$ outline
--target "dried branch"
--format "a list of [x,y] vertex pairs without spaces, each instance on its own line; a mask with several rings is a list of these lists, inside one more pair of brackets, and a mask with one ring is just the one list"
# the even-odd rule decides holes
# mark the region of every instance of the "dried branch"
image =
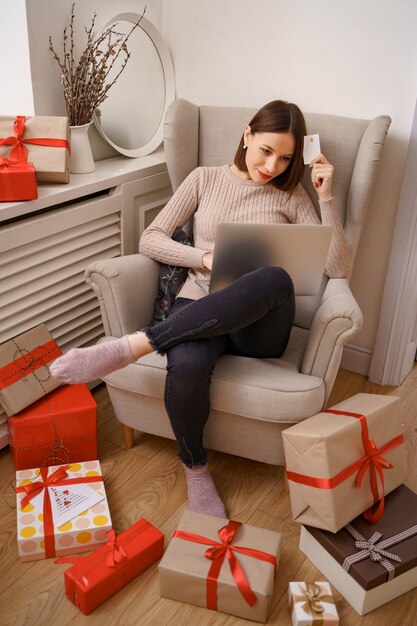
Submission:
[[[55,51],[51,36],[49,36],[49,49],[60,68],[63,93],[70,125],[82,125],[90,122],[95,110],[108,96],[109,91],[125,68],[131,55],[127,46],[127,41],[144,16],[146,9],[146,5],[142,14],[126,35],[116,30],[117,24],[112,24],[97,35],[94,31],[96,16],[95,12],[89,28],[84,27],[87,41],[86,46],[79,58],[77,64],[74,58],[75,20],[75,2],[71,9],[71,16],[69,26],[69,36],[67,26],[63,32],[63,54],[62,59]],[[109,78],[115,64],[119,59],[120,67],[113,79]]]

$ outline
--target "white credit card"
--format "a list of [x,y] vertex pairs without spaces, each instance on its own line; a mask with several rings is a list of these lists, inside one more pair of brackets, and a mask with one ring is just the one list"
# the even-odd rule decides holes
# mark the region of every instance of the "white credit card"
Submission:
[[304,142],[303,157],[305,165],[310,165],[311,161],[321,154],[320,139],[318,134],[308,135],[304,136]]

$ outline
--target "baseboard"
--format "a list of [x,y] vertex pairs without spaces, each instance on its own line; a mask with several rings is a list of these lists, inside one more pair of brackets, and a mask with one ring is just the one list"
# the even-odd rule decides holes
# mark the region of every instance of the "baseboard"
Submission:
[[358,373],[366,376],[368,373],[372,354],[371,350],[351,344],[344,346],[341,362],[341,368]]

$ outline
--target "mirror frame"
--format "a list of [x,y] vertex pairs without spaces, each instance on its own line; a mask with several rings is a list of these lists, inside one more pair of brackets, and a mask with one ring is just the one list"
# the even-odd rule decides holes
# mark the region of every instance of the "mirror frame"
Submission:
[[[157,29],[143,16],[138,26],[148,35],[155,47],[160,59],[161,63],[165,88],[165,98],[164,105],[159,124],[150,140],[138,148],[130,149],[126,149],[114,143],[105,133],[94,111],[93,120],[96,129],[103,139],[122,155],[133,158],[138,157],[145,156],[151,153],[159,147],[163,140],[163,127],[165,115],[168,107],[175,98],[175,81],[173,65],[171,57],[168,48]],[[111,25],[122,21],[126,21],[135,24],[141,16],[135,13],[129,12],[118,14],[106,23],[101,30],[103,30]]]

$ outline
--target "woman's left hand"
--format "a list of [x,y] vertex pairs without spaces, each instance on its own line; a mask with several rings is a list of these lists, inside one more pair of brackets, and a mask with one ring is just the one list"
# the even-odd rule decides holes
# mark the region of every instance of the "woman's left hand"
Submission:
[[326,158],[322,153],[309,164],[312,169],[311,176],[312,183],[317,193],[320,200],[327,201],[333,198],[332,191],[334,167]]

